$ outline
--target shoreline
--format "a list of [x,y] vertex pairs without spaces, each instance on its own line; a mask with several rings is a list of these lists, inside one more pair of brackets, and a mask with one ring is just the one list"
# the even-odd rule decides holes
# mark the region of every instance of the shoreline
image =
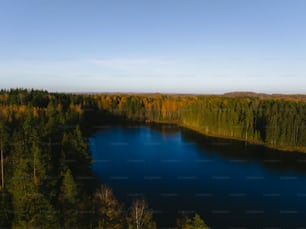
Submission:
[[191,130],[208,137],[212,137],[216,138],[233,140],[238,141],[244,142],[249,144],[253,144],[263,146],[271,149],[278,150],[284,152],[289,152],[287,153],[293,152],[306,153],[306,147],[296,146],[283,146],[273,145],[262,142],[252,141],[248,141],[244,139],[236,137],[225,136],[225,135],[210,134],[203,130],[199,128],[193,127],[185,124],[174,122],[162,121],[158,121],[146,120],[145,123],[147,124],[151,123],[162,124],[170,124],[185,128]]

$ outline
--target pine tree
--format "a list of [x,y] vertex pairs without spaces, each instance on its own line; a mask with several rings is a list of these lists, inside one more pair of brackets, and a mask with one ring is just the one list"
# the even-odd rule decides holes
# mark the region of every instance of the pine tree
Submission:
[[26,208],[25,208],[27,220],[23,221],[20,221],[17,227],[21,226],[22,225],[26,225],[27,228],[38,228],[49,229],[58,228],[59,226],[58,218],[57,217],[57,213],[46,197],[42,194],[37,192],[33,192],[33,193],[27,195],[27,199],[25,200]]
[[63,200],[66,201],[70,203],[75,203],[77,195],[77,188],[74,180],[70,170],[68,169],[67,169],[65,174],[64,175],[61,190]]
[[7,127],[2,119],[1,121],[0,119],[0,154],[1,172],[1,188],[0,190],[4,190],[5,186],[5,165],[4,161],[5,159],[4,155],[4,151],[6,147],[8,140],[9,136]]
[[0,212],[0,228],[10,228],[11,225],[13,208],[11,202],[10,196],[9,193],[3,190],[1,191],[0,192],[0,207],[1,205]]
[[209,229],[209,228],[201,218],[198,214],[195,214],[193,218],[190,218],[186,216],[181,217],[183,218],[177,219],[177,225],[178,229]]
[[67,169],[64,175],[62,183],[60,190],[59,202],[61,206],[61,221],[64,228],[78,228],[78,214],[77,197],[78,193],[76,184],[70,170],[68,169]]
[[12,198],[14,210],[14,219],[13,228],[54,228],[59,226],[58,224],[57,215],[49,201],[43,194],[39,193],[37,186],[33,183],[32,169],[31,164],[29,159],[25,158],[20,160],[14,165],[16,166],[11,183],[10,191],[12,194]]
[[198,214],[195,214],[194,218],[193,216],[193,229],[208,229],[208,227]]

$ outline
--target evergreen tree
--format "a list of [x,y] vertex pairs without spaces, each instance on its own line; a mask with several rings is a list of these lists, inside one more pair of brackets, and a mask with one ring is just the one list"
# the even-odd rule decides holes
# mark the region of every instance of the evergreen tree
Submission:
[[14,174],[11,183],[11,189],[14,211],[15,212],[14,219],[13,228],[53,228],[58,226],[57,216],[55,212],[53,207],[45,196],[39,192],[36,186],[33,181],[33,175],[30,160],[24,158],[17,162],[18,167],[14,170]]
[[27,195],[25,200],[24,201],[25,207],[24,209],[25,213],[24,217],[15,224],[14,227],[19,228],[23,227],[28,228],[37,228],[48,229],[59,228],[59,224],[57,216],[58,215],[51,204],[49,202],[47,198],[42,195],[42,194],[37,192],[33,192],[33,193]]
[[62,185],[61,186],[60,190],[59,201],[61,208],[61,221],[64,228],[77,228],[79,227],[78,220],[78,214],[77,197],[78,193],[76,184],[70,170],[68,169],[67,169],[63,177]]
[[186,216],[181,217],[183,218],[177,219],[177,225],[178,229],[209,229],[209,228],[201,218],[198,214],[195,214],[193,218],[190,218]]
[[198,214],[195,214],[194,218],[193,216],[193,229],[208,229],[208,227]]
[[0,192],[0,207],[1,205],[0,212],[0,228],[10,228],[11,225],[13,208],[11,203],[10,194],[7,192],[3,190],[1,191]]
[[3,120],[0,120],[0,155],[1,179],[1,186],[0,190],[4,190],[5,186],[5,157],[4,152],[8,143],[9,136],[8,129]]

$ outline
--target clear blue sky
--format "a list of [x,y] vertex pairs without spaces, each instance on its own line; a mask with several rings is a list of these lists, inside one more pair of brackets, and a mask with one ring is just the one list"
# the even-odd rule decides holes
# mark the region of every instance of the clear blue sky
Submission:
[[52,91],[149,92],[214,93],[221,93],[229,91],[250,91],[274,93],[306,93],[306,0],[301,0],[0,0],[0,88],[20,87],[48,89]]

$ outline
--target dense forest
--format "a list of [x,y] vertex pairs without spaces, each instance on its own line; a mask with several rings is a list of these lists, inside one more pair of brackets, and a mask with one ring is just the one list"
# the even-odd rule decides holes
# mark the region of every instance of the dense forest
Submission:
[[264,144],[270,147],[287,150],[294,150],[306,152],[306,97],[297,95],[291,96],[278,95],[270,96],[265,95],[231,94],[221,96],[211,95],[202,96],[180,95],[166,95],[156,94],[154,95],[96,95],[92,96],[100,117],[105,116],[117,117],[120,119],[139,121],[172,123],[184,126],[198,131],[207,135],[215,136],[219,137],[232,138],[254,143]]
[[[1,161],[0,212],[0,228],[112,228],[149,229],[158,227],[153,218],[153,213],[145,199],[135,199],[130,206],[124,206],[115,197],[111,188],[106,185],[102,185],[92,172],[91,167],[92,161],[87,138],[96,121],[116,120],[117,113],[111,117],[113,110],[99,109],[99,100],[94,96],[86,95],[56,94],[35,90],[16,89],[7,91],[3,89],[0,93],[0,139]],[[193,216],[182,216],[178,221],[178,228],[208,228],[198,214]],[[98,119],[92,119],[93,115]]]
[[[124,206],[115,197],[110,187],[101,184],[91,170],[92,161],[87,138],[94,129],[106,122],[156,122],[173,123],[194,129],[208,135],[237,139],[287,150],[297,150],[306,152],[306,99],[302,96],[284,96],[242,95],[230,94],[221,96],[209,95],[204,96],[188,95],[165,95],[157,94],[139,95],[117,94],[62,94],[36,90],[16,89],[0,91],[0,141],[1,159],[0,228],[149,228],[156,228],[153,213],[144,199],[135,199],[130,206]],[[207,227],[199,215],[178,217],[177,228],[203,228]]]

